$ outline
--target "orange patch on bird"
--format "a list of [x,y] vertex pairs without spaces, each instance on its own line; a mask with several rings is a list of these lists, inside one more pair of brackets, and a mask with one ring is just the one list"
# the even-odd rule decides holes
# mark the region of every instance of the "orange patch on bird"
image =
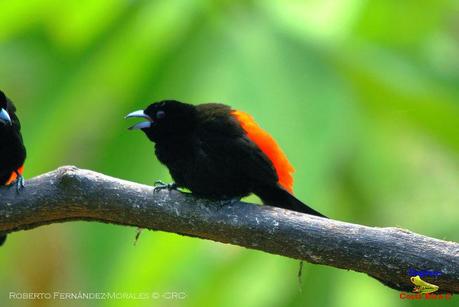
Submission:
[[280,147],[270,134],[264,130],[259,126],[251,115],[241,111],[233,110],[232,114],[240,124],[251,141],[255,143],[260,149],[269,159],[272,163],[278,176],[278,181],[281,186],[291,193],[293,193],[293,175],[294,169],[288,160],[287,157]]
[[24,166],[23,164],[18,170],[17,170],[11,174],[9,179],[8,180],[5,185],[9,185],[14,182],[17,178],[17,174],[18,172],[21,176],[23,174]]

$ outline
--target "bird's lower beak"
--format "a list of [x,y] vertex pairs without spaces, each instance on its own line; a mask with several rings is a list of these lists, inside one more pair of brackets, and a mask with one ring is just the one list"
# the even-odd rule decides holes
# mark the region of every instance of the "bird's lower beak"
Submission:
[[0,122],[6,125],[12,125],[12,122],[10,117],[8,113],[4,108],[0,109]]
[[134,118],[132,117],[139,118],[143,118],[147,120],[148,121],[141,122],[134,125],[128,128],[130,130],[137,130],[141,129],[150,128],[153,121],[149,115],[145,114],[143,110],[139,110],[137,111],[133,112],[124,117],[126,118],[124,119],[130,118]]

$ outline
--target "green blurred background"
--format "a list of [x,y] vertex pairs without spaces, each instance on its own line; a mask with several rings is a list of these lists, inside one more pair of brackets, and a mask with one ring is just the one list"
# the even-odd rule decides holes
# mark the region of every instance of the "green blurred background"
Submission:
[[[375,226],[398,226],[441,239],[459,241],[459,55],[459,2],[443,0],[417,1],[413,0],[209,1],[102,1],[0,0],[0,86],[17,105],[28,153],[25,176],[29,178],[68,163],[137,182],[151,184],[156,180],[171,181],[168,172],[153,156],[153,145],[140,133],[128,132],[123,116],[156,100],[172,98],[194,103],[218,101],[252,113],[260,124],[274,135],[296,167],[296,195],[318,210],[335,219]],[[399,292],[387,288],[363,274],[305,263],[301,292],[296,278],[298,261],[232,246],[160,232],[145,231],[134,247],[135,228],[84,222],[72,222],[12,234],[0,253],[0,306],[59,306],[63,304],[117,306],[369,306],[403,306],[417,303],[399,299]],[[26,292],[82,291],[97,292],[186,292],[184,300],[30,301],[9,300],[9,291]],[[425,302],[431,306],[457,306],[459,302],[455,297],[451,302]]]

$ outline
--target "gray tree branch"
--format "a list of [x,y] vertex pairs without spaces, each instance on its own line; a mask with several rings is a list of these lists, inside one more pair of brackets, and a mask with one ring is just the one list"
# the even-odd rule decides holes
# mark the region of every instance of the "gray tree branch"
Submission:
[[104,222],[170,232],[232,244],[319,264],[366,273],[394,289],[409,291],[413,289],[408,274],[408,269],[440,271],[442,276],[423,279],[439,286],[441,292],[459,293],[459,244],[435,239],[397,228],[376,228],[325,219],[267,206],[261,206],[240,202],[213,201],[195,198],[191,195],[174,191],[162,191],[154,193],[152,187],[122,180],[91,171],[66,166],[27,181],[25,189],[17,194],[15,188],[0,188],[0,232],[11,232],[33,228],[43,225],[74,220],[84,220]]

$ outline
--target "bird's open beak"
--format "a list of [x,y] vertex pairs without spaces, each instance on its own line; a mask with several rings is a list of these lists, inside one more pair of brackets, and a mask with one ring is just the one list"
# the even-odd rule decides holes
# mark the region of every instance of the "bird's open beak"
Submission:
[[8,113],[4,108],[0,109],[0,122],[6,125],[12,125],[12,122],[10,117]]
[[149,115],[145,114],[143,110],[139,110],[137,111],[133,112],[124,117],[126,118],[124,119],[130,118],[134,118],[132,117],[139,118],[143,118],[147,120],[148,121],[141,122],[134,125],[128,128],[130,130],[137,130],[141,129],[150,128],[153,121]]

